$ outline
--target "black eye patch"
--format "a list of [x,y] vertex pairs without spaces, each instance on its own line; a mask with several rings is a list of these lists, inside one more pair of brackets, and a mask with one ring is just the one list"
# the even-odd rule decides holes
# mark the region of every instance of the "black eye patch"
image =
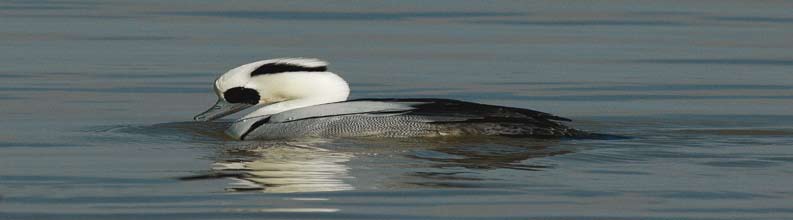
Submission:
[[327,71],[327,67],[325,66],[309,67],[296,64],[288,63],[269,63],[263,65],[259,67],[251,73],[251,76],[280,73],[285,72],[322,72]]
[[245,103],[254,105],[258,103],[260,99],[260,96],[256,90],[248,88],[240,87],[235,87],[224,91],[223,95],[226,100],[231,103]]

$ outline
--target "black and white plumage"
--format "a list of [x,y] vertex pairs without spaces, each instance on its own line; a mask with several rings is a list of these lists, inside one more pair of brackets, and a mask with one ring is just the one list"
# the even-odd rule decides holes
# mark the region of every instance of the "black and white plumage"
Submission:
[[347,83],[337,75],[327,71],[327,63],[316,59],[298,58],[283,58],[255,62],[232,69],[218,78],[215,83],[215,90],[219,98],[215,106],[194,118],[198,120],[212,120],[252,106],[261,107],[232,124],[227,133],[234,138],[242,140],[311,137],[424,137],[490,135],[532,137],[572,137],[585,136],[589,134],[566,126],[560,123],[569,119],[533,110],[444,99],[411,98],[407,99],[370,99],[346,100],[350,92]]

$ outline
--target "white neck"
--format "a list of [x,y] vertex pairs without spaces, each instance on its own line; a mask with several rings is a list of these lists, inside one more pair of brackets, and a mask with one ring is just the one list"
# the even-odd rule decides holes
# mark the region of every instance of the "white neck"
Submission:
[[343,101],[347,100],[349,93],[349,87],[343,79],[337,75],[330,72],[291,72],[262,76],[258,76],[251,80],[250,87],[257,88],[264,103],[261,108],[244,116],[242,119],[270,115],[294,109],[323,104]]

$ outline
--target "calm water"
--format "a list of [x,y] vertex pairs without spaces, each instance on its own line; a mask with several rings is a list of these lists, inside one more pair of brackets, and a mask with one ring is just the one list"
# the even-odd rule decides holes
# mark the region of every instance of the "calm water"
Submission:
[[[0,191],[0,219],[594,219],[793,219],[793,3],[786,1],[707,1],[685,2],[637,1],[502,1],[287,2],[145,1],[9,1],[0,1]],[[633,137],[620,140],[453,139],[315,139],[272,141],[229,141],[221,135],[227,123],[194,123],[189,119],[215,101],[210,82],[227,69],[259,59],[287,56],[319,57],[331,61],[331,69],[351,82],[354,97],[442,97],[536,109],[575,119],[572,125],[587,130]]]

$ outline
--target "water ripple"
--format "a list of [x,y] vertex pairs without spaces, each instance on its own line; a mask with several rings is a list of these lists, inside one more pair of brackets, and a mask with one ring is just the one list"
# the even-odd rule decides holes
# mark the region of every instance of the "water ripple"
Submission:
[[793,23],[793,17],[773,17],[751,16],[717,16],[715,17],[708,17],[708,19],[723,21],[738,21],[742,22],[761,23],[779,23],[784,24]]
[[702,58],[698,59],[651,59],[633,60],[629,62],[642,63],[667,64],[687,64],[710,65],[747,65],[770,66],[793,66],[793,60],[787,59],[753,59],[729,58],[717,59]]
[[757,160],[721,160],[719,161],[714,161],[702,163],[704,165],[712,166],[717,167],[724,167],[745,168],[763,168],[775,166],[780,164],[774,162]]
[[260,19],[277,20],[320,20],[324,21],[329,20],[366,21],[379,20],[401,20],[427,18],[461,18],[484,17],[491,17],[514,16],[524,15],[524,13],[506,12],[447,12],[443,11],[423,12],[320,12],[298,11],[241,11],[201,11],[179,12],[167,12],[162,14],[169,15],[194,16],[205,16],[231,18]]
[[559,26],[563,27],[572,26],[684,26],[689,24],[681,22],[657,20],[578,20],[560,21],[556,20],[552,21],[536,21],[514,20],[482,20],[478,21],[471,21],[467,23],[480,24],[492,24],[501,25],[524,26]]

